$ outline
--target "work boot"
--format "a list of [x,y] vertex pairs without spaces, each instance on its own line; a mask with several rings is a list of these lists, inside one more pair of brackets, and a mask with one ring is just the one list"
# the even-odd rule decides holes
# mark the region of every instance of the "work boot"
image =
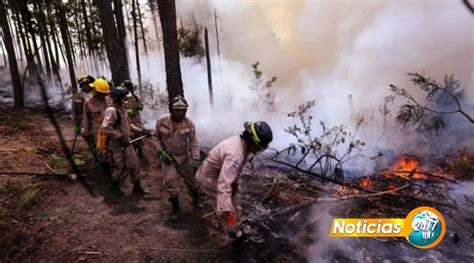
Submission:
[[111,190],[112,194],[119,196],[124,196],[124,194],[121,190],[119,184],[121,183],[117,180],[113,180],[111,186]]
[[142,188],[141,183],[142,182],[138,181],[134,183],[133,190],[133,194],[140,195],[146,195],[150,193],[146,191]]
[[173,210],[170,212],[168,220],[170,222],[176,222],[178,221],[180,212],[181,212],[180,207],[179,200],[177,196],[169,199],[170,203],[171,202]]

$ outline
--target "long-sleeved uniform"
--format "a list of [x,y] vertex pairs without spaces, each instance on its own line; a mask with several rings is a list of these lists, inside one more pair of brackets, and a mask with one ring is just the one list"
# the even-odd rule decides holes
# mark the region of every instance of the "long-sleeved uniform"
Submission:
[[122,107],[115,105],[106,109],[104,115],[104,119],[102,123],[102,131],[108,136],[108,146],[111,151],[112,163],[112,177],[116,180],[120,180],[130,174],[133,182],[139,181],[140,176],[140,163],[134,148],[132,144],[131,144],[124,148],[121,147],[120,140],[129,140],[132,134],[133,125],[132,126],[128,117],[125,113]]
[[224,212],[232,212],[237,214],[239,218],[241,213],[240,198],[240,173],[247,159],[247,151],[245,142],[238,136],[233,136],[221,142],[211,150],[196,174],[196,179],[199,186],[210,198],[211,203],[215,206],[216,213],[220,215]]
[[153,144],[156,151],[158,152],[164,149],[171,154],[174,160],[170,165],[162,163],[165,187],[170,197],[174,197],[178,195],[179,189],[179,184],[178,177],[181,176],[184,180],[190,191],[196,190],[196,184],[191,165],[191,159],[199,159],[199,153],[200,149],[196,134],[194,123],[190,119],[184,118],[173,130],[172,120],[170,114],[163,116],[157,121],[155,130],[152,137]]
[[100,100],[94,96],[87,99],[84,104],[82,123],[81,134],[84,136],[88,136],[92,135],[94,139],[94,142],[96,142],[98,134],[99,128],[100,127],[104,117],[104,113],[107,108],[112,105],[110,98],[106,97],[105,100]]

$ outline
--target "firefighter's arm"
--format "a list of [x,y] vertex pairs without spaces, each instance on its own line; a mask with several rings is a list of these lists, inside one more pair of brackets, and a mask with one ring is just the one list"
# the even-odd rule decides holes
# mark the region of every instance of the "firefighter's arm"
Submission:
[[104,113],[104,118],[101,127],[103,132],[112,139],[116,139],[115,140],[119,139],[124,136],[121,132],[114,128],[114,125],[117,119],[117,114],[118,114],[115,108],[111,107],[108,107]]
[[163,150],[163,146],[161,138],[160,129],[159,131],[161,121],[159,118],[156,123],[155,129],[153,133],[152,134],[152,142],[154,149],[158,152],[162,151]]
[[191,158],[194,160],[199,160],[200,158],[200,148],[196,133],[195,127],[194,123],[191,123],[190,145]]

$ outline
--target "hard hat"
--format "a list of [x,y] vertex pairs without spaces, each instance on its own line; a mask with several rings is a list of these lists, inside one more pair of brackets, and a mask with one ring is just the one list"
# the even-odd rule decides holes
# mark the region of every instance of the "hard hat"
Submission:
[[101,93],[110,93],[110,88],[109,84],[106,80],[101,78],[97,78],[93,83],[89,84],[92,87],[98,92]]
[[90,75],[85,75],[81,77],[78,81],[79,85],[84,85],[82,84],[88,85],[94,82],[96,80]]
[[245,122],[244,125],[245,131],[250,134],[254,143],[261,148],[267,148],[269,144],[272,140],[273,138],[272,131],[270,127],[266,122],[262,121],[259,121],[254,123],[252,122]]
[[188,103],[184,97],[180,95],[178,95],[172,99],[170,105],[170,109],[177,109],[186,110],[188,107]]
[[128,80],[123,81],[122,86],[123,86],[129,89],[129,90],[133,90],[134,88],[133,82],[132,81],[128,79]]
[[129,92],[130,91],[126,88],[122,86],[117,86],[119,87],[114,88],[111,93],[111,97],[115,100],[119,101],[126,97]]

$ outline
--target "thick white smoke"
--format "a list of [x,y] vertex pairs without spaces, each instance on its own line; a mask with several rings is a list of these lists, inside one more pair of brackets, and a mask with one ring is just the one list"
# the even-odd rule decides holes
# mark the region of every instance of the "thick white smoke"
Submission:
[[[350,110],[347,98],[352,95],[355,111],[364,114],[367,120],[360,136],[370,143],[381,134],[381,122],[378,107],[383,104],[383,97],[389,94],[388,84],[392,83],[411,89],[406,72],[423,72],[438,80],[442,80],[445,74],[454,74],[466,90],[468,110],[473,110],[474,82],[473,70],[474,66],[474,28],[471,14],[461,2],[440,0],[436,1],[219,1],[177,1],[177,12],[185,27],[207,26],[209,30],[212,59],[213,82],[216,105],[214,110],[209,109],[205,60],[200,63],[192,59],[183,58],[181,63],[186,96],[191,102],[190,116],[195,119],[201,137],[212,144],[225,137],[239,132],[243,121],[265,118],[275,130],[275,146],[284,147],[289,139],[281,129],[290,121],[284,113],[294,110],[297,105],[309,100],[317,100],[317,107],[313,110],[314,117],[330,124],[350,124]],[[250,64],[259,61],[267,79],[274,74],[278,79],[273,88],[279,110],[278,114],[251,107],[255,95],[248,87],[253,77]],[[148,56],[148,67],[142,65],[142,75],[165,86],[163,55],[159,52]],[[221,55],[222,75],[219,69],[215,31],[215,10],[217,13]],[[389,148],[405,146],[386,140],[377,145]],[[410,89],[422,98],[420,92]],[[150,29],[154,26],[149,22]]]

